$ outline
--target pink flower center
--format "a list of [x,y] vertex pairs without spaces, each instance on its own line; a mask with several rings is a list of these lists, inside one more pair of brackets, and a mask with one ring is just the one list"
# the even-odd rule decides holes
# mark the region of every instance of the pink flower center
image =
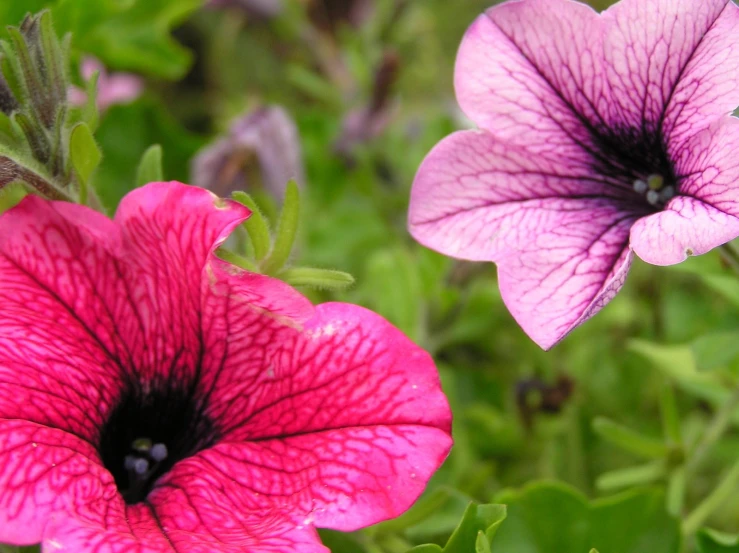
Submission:
[[217,440],[218,434],[212,422],[204,413],[204,403],[195,397],[193,388],[160,386],[144,392],[138,384],[124,391],[100,433],[98,449],[103,463],[113,476],[119,491],[128,505],[144,502],[158,479],[172,468],[178,462],[214,444]]

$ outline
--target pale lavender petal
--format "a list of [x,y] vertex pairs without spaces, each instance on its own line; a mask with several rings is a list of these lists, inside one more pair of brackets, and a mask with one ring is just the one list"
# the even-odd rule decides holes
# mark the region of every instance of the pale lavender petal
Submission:
[[457,98],[465,114],[481,127],[514,144],[527,146],[534,151],[556,152],[559,156],[583,154],[581,144],[590,144],[591,136],[583,122],[595,124],[600,120],[594,99],[603,100],[602,83],[602,48],[598,14],[584,4],[567,0],[530,0],[506,2],[491,9],[476,20],[466,33],[458,54],[455,76]]
[[604,48],[610,96],[608,122],[611,127],[625,126],[661,133],[671,153],[676,153],[695,131],[707,126],[719,116],[730,114],[739,103],[739,8],[730,0],[621,0],[603,13]]
[[631,245],[636,254],[646,262],[656,265],[671,265],[684,261],[688,256],[706,253],[715,247],[731,240],[739,235],[739,218],[719,210],[699,200],[681,196],[671,201],[669,209],[637,221],[631,230]]
[[503,300],[523,329],[544,348],[551,347],[582,321],[596,313],[620,288],[629,265],[628,244],[629,228],[642,213],[630,209],[619,191],[590,175],[586,166],[564,166],[540,154],[532,154],[525,149],[502,143],[485,131],[467,131],[454,134],[441,142],[423,162],[413,186],[409,219],[410,232],[418,241],[448,255],[472,260],[497,262]]

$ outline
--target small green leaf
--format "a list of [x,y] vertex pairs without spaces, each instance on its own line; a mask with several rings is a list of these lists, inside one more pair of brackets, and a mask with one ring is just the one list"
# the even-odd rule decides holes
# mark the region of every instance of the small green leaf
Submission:
[[489,504],[479,505],[473,503],[469,505],[459,525],[450,538],[443,550],[446,553],[469,553],[477,542],[478,536],[478,532],[482,531],[486,533],[490,530],[492,535],[506,517],[506,505]]
[[739,535],[728,534],[705,528],[699,531],[696,538],[698,551],[700,553],[739,553]]
[[303,286],[326,290],[335,291],[346,289],[356,282],[351,274],[340,271],[325,269],[301,267],[295,267],[283,271],[276,276],[292,286]]
[[232,194],[234,200],[249,208],[252,213],[249,217],[243,224],[251,241],[254,251],[254,255],[257,262],[261,261],[266,257],[270,250],[271,246],[271,237],[269,227],[265,218],[257,204],[251,196],[241,191],[237,191]]
[[479,530],[478,533],[475,545],[475,553],[491,553],[490,543],[485,534],[482,530]]
[[459,524],[452,534],[444,548],[434,544],[426,544],[412,548],[408,553],[472,553],[473,549],[477,553],[491,553],[490,544],[499,526],[506,518],[506,506],[497,504],[482,504],[469,503]]
[[290,180],[287,185],[283,206],[279,219],[277,227],[275,241],[271,253],[262,266],[262,272],[268,275],[274,275],[283,267],[288,260],[292,250],[299,222],[300,206],[300,197],[298,187],[296,181]]
[[617,446],[636,455],[647,458],[659,459],[665,457],[668,452],[667,446],[661,441],[643,435],[603,417],[599,417],[593,420],[592,426],[594,431],[604,439]]
[[410,553],[442,553],[443,549],[439,546],[435,544],[425,544],[414,547],[407,552]]
[[102,159],[102,154],[90,131],[89,127],[84,123],[79,123],[72,130],[70,141],[70,158],[79,182],[80,188],[80,202],[84,204],[86,201],[88,185],[90,178]]
[[162,149],[160,145],[152,145],[146,150],[142,156],[137,169],[135,184],[136,188],[152,182],[160,182],[163,180],[162,155]]

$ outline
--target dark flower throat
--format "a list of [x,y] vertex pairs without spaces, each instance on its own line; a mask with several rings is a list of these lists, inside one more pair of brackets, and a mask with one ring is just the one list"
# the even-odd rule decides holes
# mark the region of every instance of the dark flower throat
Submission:
[[624,194],[638,211],[653,212],[660,211],[670,199],[679,193],[679,182],[665,144],[659,132],[642,129],[611,129],[599,130],[591,129],[596,152],[592,152],[595,159],[594,170],[603,176],[612,185]]
[[202,414],[202,404],[187,389],[163,386],[161,390],[156,388],[146,393],[140,389],[129,388],[125,390],[101,430],[99,442],[99,453],[105,467],[112,473],[118,489],[127,504],[132,505],[145,500],[157,479],[166,473],[178,462],[212,445],[217,440],[213,423]]

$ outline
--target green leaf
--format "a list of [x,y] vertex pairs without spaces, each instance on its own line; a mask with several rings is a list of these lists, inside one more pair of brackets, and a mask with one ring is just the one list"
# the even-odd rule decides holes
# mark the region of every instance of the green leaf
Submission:
[[131,0],[124,2],[116,0],[57,0],[53,5],[54,20],[60,34],[72,32],[75,46],[84,52],[92,52],[108,66],[114,69],[125,69],[170,79],[177,79],[183,76],[189,67],[192,59],[190,52],[173,39],[170,33],[173,28],[187,18],[202,4],[202,0]]
[[425,545],[420,545],[413,548],[408,551],[408,553],[440,553],[444,550],[441,547],[435,544],[423,544]]
[[188,170],[189,162],[194,154],[204,143],[204,139],[189,132],[177,121],[170,116],[161,104],[149,98],[143,98],[131,104],[113,106],[107,112],[95,134],[96,138],[105,154],[95,178],[95,185],[101,202],[108,212],[112,213],[123,196],[133,189],[139,162],[146,151],[152,144],[160,144],[166,155],[162,160],[164,173],[170,179],[188,182]]
[[162,147],[159,145],[153,145],[144,152],[138,166],[136,175],[135,186],[140,187],[148,183],[155,182],[160,182],[163,180],[162,155]]
[[271,253],[264,263],[261,271],[268,275],[273,275],[280,271],[288,260],[292,250],[299,222],[300,208],[300,196],[297,183],[291,180],[287,185],[283,206],[278,222],[274,244]]
[[536,483],[528,486],[519,492],[506,492],[496,499],[508,504],[508,518],[498,531],[493,551],[505,553],[577,553],[596,549],[601,553],[678,553],[681,543],[680,528],[677,520],[665,513],[663,493],[650,490],[628,492],[608,498],[589,502],[575,490],[562,484],[550,483]]
[[[488,504],[478,505],[473,503],[469,505],[459,525],[452,535],[444,548],[444,553],[468,553],[477,542],[478,532],[482,531],[486,534],[486,540],[490,540],[506,517],[506,505]],[[487,536],[490,531],[490,537]]]
[[739,535],[726,534],[709,529],[702,529],[696,536],[697,547],[699,553],[739,553]]
[[233,199],[250,209],[251,215],[243,224],[251,241],[254,251],[254,255],[257,262],[262,261],[268,254],[271,248],[271,238],[269,226],[265,217],[254,199],[249,195],[242,191],[237,191],[232,193]]
[[70,158],[79,182],[80,188],[80,202],[85,204],[87,193],[88,184],[93,173],[98,166],[102,158],[102,154],[88,126],[84,123],[79,123],[72,129],[70,140]]
[[[641,340],[630,340],[629,349],[641,355],[652,363],[652,365],[678,384],[680,388],[693,395],[708,402],[713,406],[718,407],[725,404],[731,395],[720,375],[716,372],[698,371],[696,361],[691,347],[683,345],[660,345]],[[731,417],[735,424],[739,424],[739,410]]]
[[480,530],[477,535],[475,546],[475,553],[491,553],[491,549],[490,542],[487,538],[484,532]]

